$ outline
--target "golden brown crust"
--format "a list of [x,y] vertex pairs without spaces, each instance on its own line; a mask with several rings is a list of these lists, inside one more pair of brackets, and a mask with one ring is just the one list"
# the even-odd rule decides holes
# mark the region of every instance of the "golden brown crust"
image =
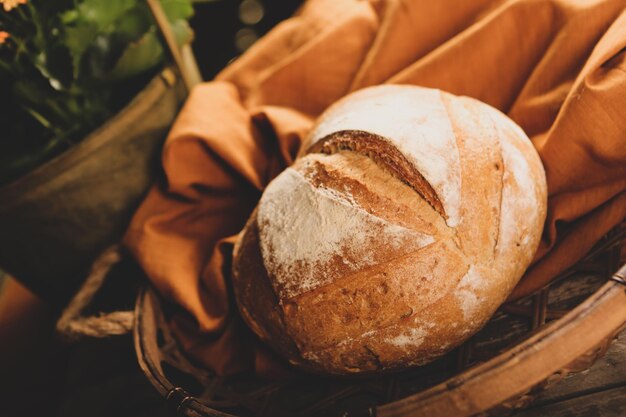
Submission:
[[[455,205],[454,192],[459,192],[458,221],[450,222],[438,193],[402,153],[413,145],[395,146],[385,138],[368,132],[342,130],[308,141],[314,145],[290,169],[269,186],[265,196],[279,196],[286,201],[261,201],[260,206],[272,204],[259,224],[259,210],[255,210],[237,246],[233,270],[237,300],[245,320],[260,337],[295,364],[309,370],[345,374],[391,370],[425,363],[459,345],[487,321],[518,281],[537,248],[546,211],[546,182],[539,158],[523,132],[502,114],[475,100],[440,93],[434,105],[442,107],[452,131],[456,153],[450,155],[450,169],[460,169],[458,188],[436,188],[446,191],[449,207]],[[325,230],[329,240],[336,239],[333,253],[308,258],[301,248],[322,252],[310,241],[317,230]],[[286,230],[275,227],[291,228],[295,224],[308,226],[306,233],[289,232],[294,241],[282,241]],[[425,164],[433,178],[447,175],[437,163]],[[445,129],[440,110],[432,134]],[[319,275],[319,280],[304,275],[305,267]],[[289,255],[290,248],[298,247],[300,259]],[[290,270],[282,267],[281,261],[295,262]],[[272,194],[277,187],[296,187]],[[282,258],[274,252],[279,250],[287,254]],[[378,92],[362,99],[381,96]],[[415,234],[415,242],[407,239]],[[399,91],[397,85],[390,94]]]
[[365,155],[349,151],[341,151],[330,155],[324,154],[309,154],[305,159],[301,158],[294,164],[293,168],[301,172],[311,185],[317,188],[321,187],[350,195],[356,204],[367,212],[392,223],[423,232],[430,235],[446,225],[440,214],[430,207],[428,203],[408,185],[391,176],[387,170]]
[[[317,351],[331,348],[347,340],[357,339],[375,329],[379,332],[392,326],[400,326],[423,314],[424,310],[434,308],[439,299],[455,287],[464,274],[464,259],[457,249],[446,242],[440,241],[421,250],[391,260],[387,263],[381,263],[372,268],[340,279],[328,285],[290,299],[283,304],[287,331],[299,347],[302,355],[315,355]],[[376,339],[380,336],[373,334],[363,340]],[[409,361],[405,351],[397,353]]]
[[275,348],[280,353],[289,358],[298,356],[298,351],[295,345],[286,333],[282,317],[282,310],[272,287],[261,257],[258,241],[258,228],[256,222],[256,209],[239,237],[233,255],[233,287],[240,313],[245,322],[262,340]]
[[446,213],[440,200],[433,188],[420,173],[394,145],[390,143],[383,137],[362,131],[354,130],[344,130],[329,135],[319,140],[309,149],[307,153],[319,153],[332,154],[342,150],[347,150],[368,156],[372,160],[386,169],[393,175],[410,186],[422,196],[439,214],[445,217]]

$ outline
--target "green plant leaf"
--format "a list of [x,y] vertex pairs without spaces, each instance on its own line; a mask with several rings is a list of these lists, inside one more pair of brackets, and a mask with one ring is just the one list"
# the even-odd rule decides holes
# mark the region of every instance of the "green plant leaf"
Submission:
[[119,17],[115,22],[115,33],[127,43],[137,40],[147,32],[153,24],[153,19],[147,7],[143,4],[139,3],[134,7],[128,10],[124,15]]
[[[164,60],[164,45],[145,0],[29,0],[25,6],[10,14],[0,12],[0,26],[12,34],[11,48],[0,49],[0,88],[4,101],[0,106],[0,124],[5,127],[0,137],[0,183],[14,178],[66,149],[111,116],[135,94]],[[179,44],[190,42],[193,33],[186,21],[193,13],[192,0],[160,0],[162,6]]]
[[80,74],[82,57],[94,43],[100,34],[111,33],[116,30],[115,23],[137,5],[137,1],[121,0],[79,0],[76,8],[65,12],[61,16],[61,20],[65,26],[65,33],[64,42],[68,48],[72,56],[73,72],[74,78],[78,78]]
[[[67,25],[65,41],[72,57],[73,75],[81,85],[91,85],[103,80],[118,80],[138,74],[158,64],[162,58],[162,53],[155,42],[156,38],[149,33],[156,27],[148,6],[141,0],[111,0],[107,1],[97,0],[80,0],[76,9],[63,13],[62,21]],[[193,14],[193,8],[190,0],[159,0],[169,21],[174,22],[172,26],[179,43],[187,42],[191,39],[192,33],[185,20]],[[136,57],[130,56],[137,53]]]
[[[162,43],[155,29],[145,34],[139,41],[132,43],[128,46],[107,78],[113,80],[118,80],[131,77],[156,66],[163,60],[163,50]],[[178,20],[171,25],[178,44],[181,45],[190,41],[192,37],[192,31],[188,24],[185,20]]]
[[74,26],[70,26],[65,29],[66,34],[65,39],[65,43],[69,50],[72,56],[73,72],[73,77],[78,78],[80,74],[80,63],[83,55],[86,51],[93,43],[97,36],[98,32],[96,25],[86,22],[82,22]]
[[120,0],[80,0],[76,9],[77,13],[76,20],[79,22],[88,22],[96,26],[98,33],[109,33],[115,30],[113,23],[136,5],[138,1]]
[[160,0],[161,5],[169,21],[172,22],[177,20],[182,19],[186,20],[192,16],[194,12],[193,7],[190,0]]
[[153,31],[145,33],[139,40],[128,45],[117,62],[110,73],[106,75],[106,79],[113,80],[118,80],[131,77],[140,73],[158,64],[162,58],[163,52],[161,45],[155,33]]

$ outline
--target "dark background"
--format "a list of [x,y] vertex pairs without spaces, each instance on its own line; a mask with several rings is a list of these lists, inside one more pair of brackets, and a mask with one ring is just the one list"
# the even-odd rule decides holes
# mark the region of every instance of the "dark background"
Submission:
[[279,22],[291,16],[303,2],[299,0],[255,0],[263,8],[263,16],[257,24],[245,24],[240,17],[240,5],[244,2],[240,0],[216,0],[208,2],[195,4],[195,16],[191,19],[191,24],[195,32],[195,39],[193,45],[193,50],[203,76],[205,80],[210,80],[231,60],[244,51],[237,48],[235,39],[238,31],[245,28],[248,33],[254,32],[259,38]]

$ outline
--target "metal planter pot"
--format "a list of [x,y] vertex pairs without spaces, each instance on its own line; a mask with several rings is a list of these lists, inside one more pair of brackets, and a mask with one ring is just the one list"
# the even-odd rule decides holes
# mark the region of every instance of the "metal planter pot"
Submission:
[[161,147],[165,137],[186,95],[186,91],[180,79],[172,69],[166,69],[158,75],[119,113],[71,149],[15,181],[0,188],[0,267],[14,276],[42,298],[59,306],[65,303],[80,285],[95,257],[106,247],[120,239],[134,211],[141,201],[158,172]]

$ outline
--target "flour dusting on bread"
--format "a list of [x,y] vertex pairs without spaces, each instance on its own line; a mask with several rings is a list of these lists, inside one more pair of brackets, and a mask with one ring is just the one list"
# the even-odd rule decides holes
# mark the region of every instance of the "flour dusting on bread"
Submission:
[[264,262],[281,299],[288,299],[332,282],[337,278],[377,264],[385,260],[383,247],[392,249],[395,256],[414,251],[435,242],[433,237],[406,228],[377,217],[354,205],[350,198],[328,189],[314,187],[296,170],[289,168],[273,181],[266,190],[259,204],[258,215],[261,249]]
[[474,266],[472,265],[460,281],[456,291],[456,295],[458,299],[459,305],[463,313],[464,320],[471,320],[477,309],[480,308],[480,301],[481,291],[486,287],[486,283],[483,277],[478,272]]
[[309,147],[313,146],[316,142],[337,131],[360,130],[383,137],[397,148],[415,167],[437,193],[445,209],[446,221],[451,228],[460,222],[460,204],[461,172],[456,139],[439,90],[422,88],[407,89],[406,87],[389,85],[382,89],[378,87],[364,89],[352,94],[350,103],[340,102],[330,108],[325,114],[324,120],[312,131]]
[[546,177],[537,153],[523,131],[502,113],[477,100],[414,86],[377,86],[351,94],[325,111],[293,166],[274,179],[266,189],[242,239],[252,256],[234,260],[250,268],[236,268],[232,271],[257,271],[241,283],[262,279],[264,291],[245,301],[268,313],[267,317],[245,316],[254,330],[266,325],[282,337],[268,342],[293,363],[314,370],[345,374],[394,369],[426,363],[451,350],[479,330],[502,303],[530,263],[538,245],[546,212]]

